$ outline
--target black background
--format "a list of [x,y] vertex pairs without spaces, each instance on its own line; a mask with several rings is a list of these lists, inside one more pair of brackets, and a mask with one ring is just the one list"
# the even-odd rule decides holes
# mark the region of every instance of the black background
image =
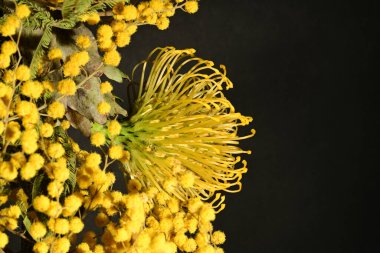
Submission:
[[[244,187],[241,193],[228,196],[226,209],[217,217],[216,227],[225,231],[228,237],[225,248],[228,253],[253,252],[368,252],[371,248],[371,237],[367,237],[367,222],[374,222],[368,218],[366,196],[376,185],[365,162],[371,155],[365,147],[372,138],[366,131],[367,93],[371,92],[369,74],[371,67],[369,63],[374,45],[370,38],[373,31],[368,28],[372,21],[369,14],[376,7],[374,3],[354,1],[325,1],[258,0],[224,1],[202,0],[198,14],[193,15],[178,13],[172,18],[170,28],[164,32],[152,27],[141,27],[126,50],[123,70],[130,72],[132,66],[146,57],[154,47],[171,45],[180,48],[196,48],[198,56],[227,66],[228,74],[236,86],[228,95],[238,111],[254,117],[253,127],[257,130],[256,138],[243,143],[244,148],[253,149],[253,155],[248,158],[250,170],[243,180]],[[118,87],[121,94],[126,90],[122,87]]]

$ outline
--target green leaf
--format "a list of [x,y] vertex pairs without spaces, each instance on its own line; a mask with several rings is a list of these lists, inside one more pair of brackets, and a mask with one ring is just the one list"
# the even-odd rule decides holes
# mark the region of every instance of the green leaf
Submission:
[[111,111],[108,113],[113,116],[117,114],[124,115],[122,116],[126,116],[128,115],[127,111],[123,108],[116,102],[115,97],[111,94],[105,94],[104,97],[105,101],[111,105]]
[[75,154],[72,149],[71,145],[68,143],[66,143],[63,145],[66,151],[67,159],[67,166],[70,172],[68,180],[65,181],[65,195],[67,195],[74,191],[74,190],[76,183],[76,158]]
[[45,177],[44,174],[39,174],[41,175],[36,176],[33,182],[32,193],[32,200],[36,197],[41,194],[41,187]]
[[27,215],[26,214],[23,220],[23,223],[25,227],[29,234],[30,234],[30,228],[32,223],[31,222]]
[[1,25],[5,22],[6,18],[10,15],[6,14],[0,17],[0,25]]
[[91,6],[91,0],[65,0],[62,7],[62,15],[64,19],[78,18],[81,14],[85,13]]
[[47,91],[46,91],[43,96],[43,98],[45,101],[51,99],[53,97],[54,93]]
[[76,21],[71,19],[64,19],[62,20],[56,22],[55,21],[53,26],[58,28],[63,29],[70,30],[74,28],[76,24]]
[[114,137],[112,141],[114,145],[122,144],[126,141],[126,137],[124,136],[116,136],[118,137]]
[[45,53],[45,50],[49,47],[51,40],[53,36],[52,31],[51,25],[47,25],[36,49],[34,52],[32,60],[30,65],[31,75],[32,78],[35,78],[37,73],[38,67],[39,64],[41,60]]
[[32,14],[29,18],[24,20],[24,28],[28,28],[32,30],[32,31],[41,28],[39,29],[43,29],[47,26],[46,25],[50,24],[55,21],[53,17],[52,17],[50,12],[47,8],[47,6],[41,3],[33,1],[25,0],[18,0],[19,4],[25,4],[32,10]]
[[67,134],[64,129],[60,126],[54,128],[55,134],[55,138],[61,142],[63,147],[64,147],[67,159],[67,166],[70,172],[69,177],[69,179],[64,182],[64,195],[66,196],[70,194],[74,190],[76,183],[76,156],[69,141],[69,138]]
[[[67,102],[68,107],[76,111],[90,120],[103,124],[107,121],[106,116],[99,113],[97,109],[97,105],[104,100],[103,94],[101,94],[100,90],[100,86],[101,80],[97,77],[92,77],[84,84],[82,88],[77,90],[76,94],[73,96],[69,96],[65,98]],[[78,82],[82,82],[79,78]]]
[[[118,3],[122,1],[120,0],[103,0],[101,1],[97,1],[99,2],[91,6],[91,9],[90,7],[89,12],[91,12],[96,11],[108,9],[106,8],[109,7],[111,8]],[[126,0],[123,2],[128,3],[130,2],[130,0]]]
[[60,137],[64,142],[67,138],[67,137],[65,133],[65,130],[60,126],[58,126],[54,128],[54,133],[55,141],[59,140]]
[[22,214],[25,215],[27,213],[28,207],[27,203],[23,202],[25,201],[17,200],[16,203],[20,209]]
[[105,75],[110,79],[117,82],[121,83],[123,82],[123,78],[128,78],[128,76],[119,69],[115,67],[108,65],[106,65],[103,69]]
[[101,124],[94,122],[96,123],[93,123],[91,128],[91,132],[104,132],[105,130],[104,126]]
[[87,118],[69,107],[67,107],[66,116],[66,117],[70,122],[73,127],[80,130],[85,137],[89,137],[91,133],[91,126],[92,122]]

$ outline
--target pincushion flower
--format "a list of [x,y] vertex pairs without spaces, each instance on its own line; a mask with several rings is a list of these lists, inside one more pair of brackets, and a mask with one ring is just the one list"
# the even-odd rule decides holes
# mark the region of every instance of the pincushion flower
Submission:
[[177,50],[171,47],[155,49],[146,61],[137,66],[134,70],[133,78],[137,77],[137,72],[141,69],[140,88],[131,118],[127,121],[122,123],[121,137],[119,138],[125,145],[131,156],[129,161],[125,165],[127,172],[134,177],[139,178],[146,187],[155,186],[182,200],[196,196],[211,198],[215,192],[222,190],[230,192],[240,191],[242,174],[247,171],[246,162],[242,161],[241,168],[235,168],[241,160],[238,154],[251,153],[242,149],[237,146],[239,141],[254,136],[254,129],[250,135],[239,137],[237,132],[239,127],[249,124],[253,119],[236,112],[233,106],[223,93],[223,89],[233,88],[232,82],[226,77],[225,67],[221,66],[221,70],[215,68],[213,63],[193,56],[195,50],[191,49],[183,50]]

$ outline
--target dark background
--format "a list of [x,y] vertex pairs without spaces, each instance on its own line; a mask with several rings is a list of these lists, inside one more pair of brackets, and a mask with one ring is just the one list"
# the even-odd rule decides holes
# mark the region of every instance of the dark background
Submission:
[[366,126],[370,122],[366,116],[370,109],[366,95],[371,92],[369,74],[372,67],[369,63],[374,45],[370,38],[374,30],[369,29],[371,10],[377,9],[374,3],[359,1],[325,1],[259,0],[224,1],[201,0],[199,13],[193,15],[178,13],[172,18],[170,28],[164,32],[152,27],[140,27],[126,51],[126,58],[123,68],[129,73],[133,65],[145,58],[154,47],[171,45],[180,48],[196,48],[198,56],[225,64],[235,87],[228,95],[238,111],[254,117],[253,127],[258,131],[254,140],[245,141],[242,146],[253,150],[253,155],[248,158],[250,170],[243,180],[244,187],[241,193],[228,196],[226,209],[217,217],[216,227],[225,231],[228,237],[225,248],[228,253],[253,252],[374,252],[366,225],[375,222],[368,218],[369,205],[366,199],[375,186],[374,178],[365,162],[376,152],[364,148],[373,138],[367,133]]

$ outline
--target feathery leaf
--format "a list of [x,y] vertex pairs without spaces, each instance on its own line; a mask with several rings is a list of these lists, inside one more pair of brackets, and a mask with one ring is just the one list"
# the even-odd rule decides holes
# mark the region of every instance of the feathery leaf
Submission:
[[38,66],[41,60],[45,53],[45,51],[49,46],[53,35],[52,32],[52,27],[49,25],[48,24],[45,28],[45,29],[38,45],[34,53],[30,66],[31,74],[32,78],[35,78],[38,68]]
[[91,4],[91,0],[65,0],[62,7],[62,15],[64,19],[79,18],[79,16],[85,12],[90,8]]

